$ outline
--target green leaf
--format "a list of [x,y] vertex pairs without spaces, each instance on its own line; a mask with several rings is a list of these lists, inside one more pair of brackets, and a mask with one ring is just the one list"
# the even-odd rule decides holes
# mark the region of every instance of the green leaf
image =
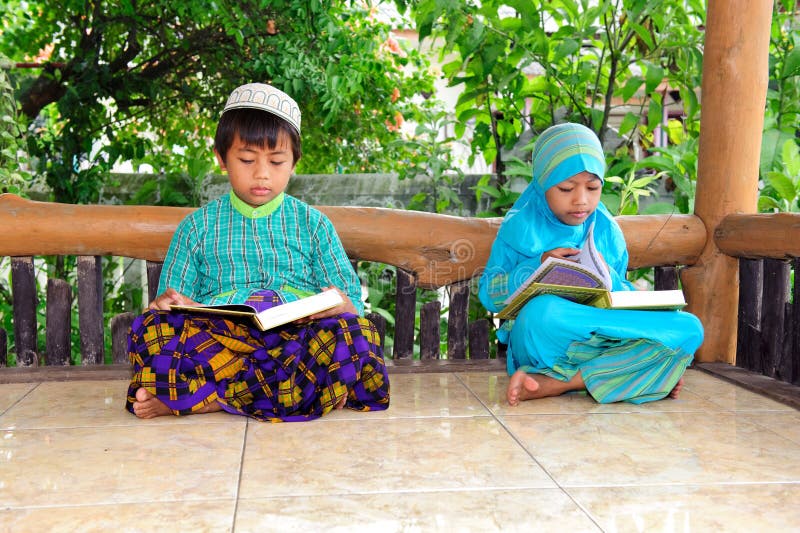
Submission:
[[648,50],[652,50],[655,48],[655,44],[653,40],[649,30],[645,27],[640,24],[634,23],[632,26],[634,30],[639,38],[646,46]]
[[653,168],[657,170],[672,172],[672,171],[676,170],[676,166],[673,160],[667,157],[658,155],[652,155],[654,156],[649,156],[641,160],[637,166],[640,168]]
[[692,88],[686,87],[681,87],[679,91],[681,97],[681,101],[683,105],[684,113],[688,119],[694,119],[699,110],[699,104],[696,93]]
[[654,129],[661,124],[663,117],[663,108],[658,99],[652,98],[649,104],[647,118],[647,131],[650,132],[654,130]]
[[475,186],[475,190],[480,193],[485,194],[494,198],[499,198],[501,195],[500,191],[497,188],[493,186],[480,184]]
[[776,191],[780,198],[789,202],[793,201],[797,195],[797,191],[793,182],[788,177],[781,173],[777,172],[768,172],[763,179]]
[[800,177],[800,149],[797,144],[793,139],[788,139],[783,143],[782,154],[782,163],[789,177],[795,181]]
[[626,82],[624,86],[620,89],[618,94],[622,97],[623,101],[627,102],[634,96],[641,86],[644,80],[638,76],[631,76]]
[[800,46],[796,46],[786,55],[781,75],[782,79],[786,79],[795,76],[800,75]]
[[620,136],[625,136],[636,127],[640,120],[640,116],[632,112],[627,112],[625,116],[621,122],[618,130]]
[[573,39],[566,39],[561,41],[556,48],[553,59],[552,61],[556,63],[560,61],[566,57],[571,55],[575,53],[580,47],[580,43]]
[[769,196],[761,195],[758,199],[757,203],[759,212],[782,211],[781,206],[779,202],[775,199]]
[[762,136],[762,140],[760,158],[760,173],[763,175],[772,170],[780,169],[780,151],[787,140],[793,140],[792,134],[773,128],[765,131]]
[[646,82],[645,91],[648,95],[657,88],[661,84],[664,79],[664,69],[657,65],[649,64],[646,70]]

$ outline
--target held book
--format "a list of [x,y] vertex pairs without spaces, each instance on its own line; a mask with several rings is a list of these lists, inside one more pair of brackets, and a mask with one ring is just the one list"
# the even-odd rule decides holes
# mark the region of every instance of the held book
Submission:
[[603,308],[624,309],[680,309],[686,305],[682,290],[634,291],[610,291],[611,283],[611,276],[607,266],[596,249],[593,237],[593,227],[590,228],[579,254],[573,255],[571,260],[549,257],[525,280],[518,289],[505,300],[506,305],[496,316],[501,319],[510,319],[515,317],[528,300],[542,294],[553,294],[579,303]]
[[247,304],[195,305],[170,305],[171,310],[183,311],[224,316],[245,318],[251,320],[260,330],[264,331],[332,308],[344,302],[337,289],[329,289],[322,292],[290,302],[285,303],[259,312],[253,307]]

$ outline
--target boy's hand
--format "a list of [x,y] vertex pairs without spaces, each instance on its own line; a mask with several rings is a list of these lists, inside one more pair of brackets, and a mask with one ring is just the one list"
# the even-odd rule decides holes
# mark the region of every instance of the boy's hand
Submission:
[[572,260],[571,257],[581,252],[579,249],[571,248],[555,248],[542,254],[541,259],[542,264],[548,257],[551,257],[568,260]]
[[196,302],[173,289],[169,287],[165,292],[157,297],[149,304],[148,308],[152,310],[170,310],[170,305],[198,305]]
[[340,289],[334,286],[330,286],[323,289],[323,290],[334,289],[339,293],[343,300],[343,302],[337,306],[310,316],[306,320],[315,320],[335,316],[344,313],[358,314],[356,309],[349,297]]

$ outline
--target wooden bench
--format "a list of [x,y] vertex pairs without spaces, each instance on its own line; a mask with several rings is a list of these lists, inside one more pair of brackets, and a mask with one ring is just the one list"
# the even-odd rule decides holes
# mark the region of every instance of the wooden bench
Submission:
[[[162,262],[176,225],[192,208],[141,206],[75,205],[30,201],[8,193],[0,196],[0,257],[11,257],[11,289],[13,296],[13,324],[18,368],[0,368],[0,382],[34,379],[77,379],[85,376],[122,375],[127,369],[125,334],[134,315],[130,313],[115,316],[108,325],[104,324],[101,257],[112,256],[146,260],[149,298],[154,298]],[[388,356],[395,371],[452,368],[504,368],[502,358],[490,358],[490,324],[484,319],[469,323],[467,312],[471,287],[486,262],[501,219],[460,217],[413,211],[377,208],[318,206],[334,223],[351,261],[379,262],[395,267],[397,285],[393,350]],[[630,247],[630,268],[656,267],[656,287],[665,288],[677,287],[676,266],[694,264],[705,242],[707,233],[700,219],[690,215],[617,217]],[[77,296],[65,280],[48,278],[44,353],[37,347],[36,286],[33,258],[40,256],[77,256]],[[440,300],[425,303],[417,314],[417,288],[435,290],[445,287],[448,293],[446,352],[440,349]],[[81,367],[70,365],[71,310],[77,302]],[[114,365],[104,365],[104,340],[110,333]],[[8,347],[6,331],[0,330],[0,365],[5,365]],[[386,331],[384,318],[375,313],[368,315],[382,333]],[[413,358],[416,341],[420,360]],[[420,333],[415,341],[416,321]]]

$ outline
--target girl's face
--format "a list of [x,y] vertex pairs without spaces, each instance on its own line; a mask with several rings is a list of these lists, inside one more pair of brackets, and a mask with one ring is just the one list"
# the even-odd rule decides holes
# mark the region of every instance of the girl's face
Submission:
[[591,173],[583,171],[561,182],[545,191],[545,197],[550,208],[558,220],[565,224],[575,226],[582,224],[596,209],[600,201],[602,189],[602,182],[598,177]]
[[274,149],[244,144],[237,134],[228,152],[225,163],[219,153],[215,152],[220,166],[223,171],[227,171],[232,188],[237,197],[252,207],[258,207],[271,201],[285,190],[295,167],[290,141],[287,135],[281,134]]

